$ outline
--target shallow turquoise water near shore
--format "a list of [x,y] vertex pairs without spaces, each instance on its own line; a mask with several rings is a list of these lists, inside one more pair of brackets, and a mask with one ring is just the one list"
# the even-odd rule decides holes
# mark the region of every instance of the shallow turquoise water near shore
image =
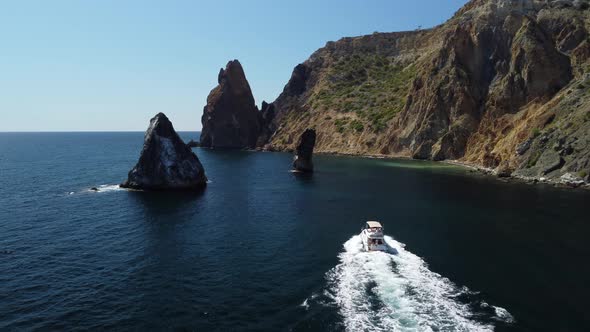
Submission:
[[[590,192],[503,182],[452,166],[425,162],[319,155],[314,158],[317,170],[311,177],[290,173],[290,154],[195,149],[211,181],[204,192],[196,194],[173,194],[130,192],[116,189],[139,155],[144,133],[0,133],[0,330],[297,330],[425,330],[458,331],[488,330],[509,331],[582,331],[590,329],[590,320],[585,312],[590,292],[587,282],[590,269],[585,262],[590,256],[587,240],[590,230],[587,213]],[[383,254],[369,255],[358,252],[355,237],[365,219],[381,220],[400,254],[394,257]],[[183,139],[198,138],[198,133],[182,133]],[[98,185],[104,190],[96,193],[87,190]]]

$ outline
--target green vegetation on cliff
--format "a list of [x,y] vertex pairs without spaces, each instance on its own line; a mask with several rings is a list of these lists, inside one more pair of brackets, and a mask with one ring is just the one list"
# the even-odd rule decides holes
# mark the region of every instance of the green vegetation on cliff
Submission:
[[471,0],[450,20],[431,29],[350,37],[331,42],[311,55],[309,59],[295,67],[291,78],[275,102],[277,118],[272,125],[277,128],[268,144],[275,150],[293,149],[295,140],[305,128],[317,129],[316,151],[355,154],[379,154],[438,160],[451,159],[495,170],[501,176],[512,175],[525,178],[546,178],[555,181],[567,181],[578,176],[590,184],[590,25],[590,7],[579,1],[509,1]]
[[[404,67],[398,64],[394,64],[390,58],[378,55],[355,55],[342,57],[334,63],[329,70],[327,79],[311,98],[311,105],[314,109],[323,110],[331,110],[344,113],[355,112],[360,120],[356,120],[351,123],[351,130],[362,131],[366,124],[375,131],[379,131],[385,128],[387,123],[404,108],[409,86],[416,75],[416,68],[412,65]],[[335,124],[339,129],[342,125]]]

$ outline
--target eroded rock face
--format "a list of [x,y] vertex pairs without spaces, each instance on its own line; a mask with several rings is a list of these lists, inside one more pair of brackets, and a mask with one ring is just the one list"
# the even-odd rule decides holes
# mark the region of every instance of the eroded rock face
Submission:
[[257,147],[262,147],[265,143],[269,141],[274,131],[273,125],[272,123],[274,119],[275,115],[275,107],[273,103],[268,103],[263,100],[259,114],[260,132],[259,136],[257,140]]
[[315,130],[311,129],[306,129],[300,137],[297,145],[295,158],[293,164],[293,168],[298,171],[303,172],[313,172],[313,168],[314,169],[312,160],[313,150],[315,145],[316,139],[316,134]]
[[294,69],[291,77],[285,88],[285,91],[293,95],[301,95],[305,91],[306,87],[306,82],[309,76],[309,68],[304,64],[298,64]]
[[218,78],[218,84],[210,93],[207,99],[207,104],[204,108],[202,119],[202,131],[200,141],[202,147],[239,149],[248,148],[254,148],[260,133],[260,123],[259,114],[249,85],[241,65],[237,59],[227,63],[226,69],[221,69]]
[[150,124],[145,136],[143,148],[138,162],[128,175],[128,179],[120,187],[144,190],[196,190],[205,187],[207,179],[203,167],[198,158],[177,134],[168,118],[163,113],[159,113],[150,120]]
[[[274,101],[275,111],[269,143],[276,150],[291,150],[295,148],[302,128],[315,127],[319,133],[315,151],[353,154],[376,154],[438,160],[456,160],[497,170],[498,174],[510,174],[559,178],[565,171],[587,173],[588,155],[581,147],[590,139],[588,107],[590,103],[590,10],[579,1],[505,0],[471,0],[445,23],[432,29],[394,33],[378,33],[331,42],[311,55],[304,63],[297,66],[280,96]],[[556,163],[546,161],[554,167],[543,168],[545,151],[557,138],[577,138]],[[556,129],[545,145],[535,133],[547,133]]]

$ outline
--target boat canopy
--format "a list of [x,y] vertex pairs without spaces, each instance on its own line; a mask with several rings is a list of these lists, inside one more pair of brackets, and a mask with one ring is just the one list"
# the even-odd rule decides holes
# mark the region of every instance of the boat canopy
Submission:
[[367,221],[366,223],[369,228],[382,228],[382,225],[377,221]]

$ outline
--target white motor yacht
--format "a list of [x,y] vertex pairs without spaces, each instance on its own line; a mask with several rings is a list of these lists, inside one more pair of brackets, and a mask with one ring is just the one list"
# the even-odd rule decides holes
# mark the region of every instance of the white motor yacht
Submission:
[[362,241],[363,247],[365,251],[387,251],[387,247],[384,238],[383,228],[381,224],[377,221],[367,221],[364,227],[361,232],[360,236]]

